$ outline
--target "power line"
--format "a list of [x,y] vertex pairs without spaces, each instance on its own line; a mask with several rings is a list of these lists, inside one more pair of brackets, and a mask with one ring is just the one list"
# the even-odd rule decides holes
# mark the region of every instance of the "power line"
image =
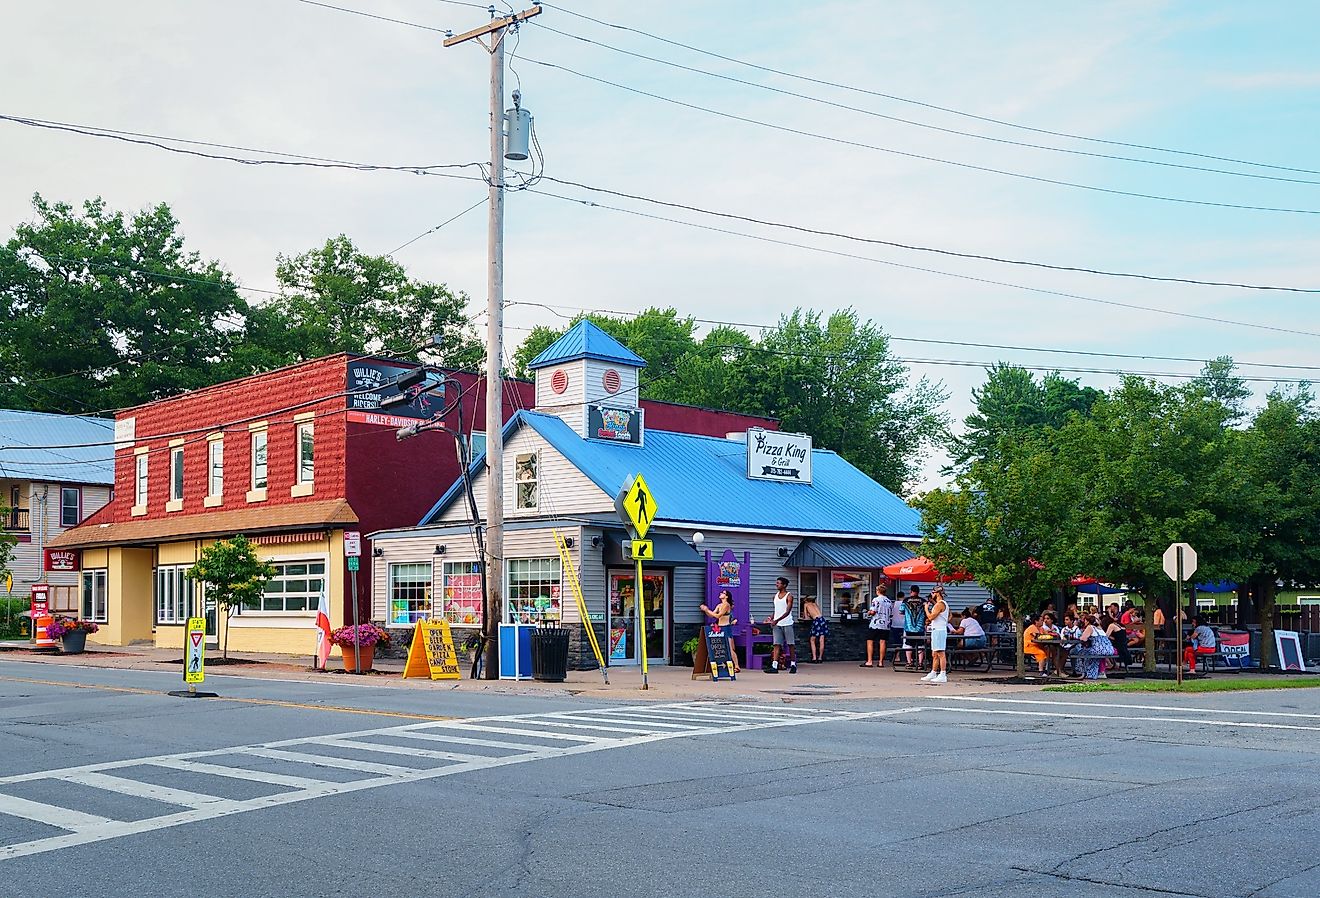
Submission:
[[1301,293],[1320,293],[1320,288],[1309,288],[1207,280],[1118,271],[1078,266],[1070,266],[957,251],[947,249],[860,236],[843,232],[814,228],[707,209],[694,205],[657,199],[552,177],[544,175],[544,180],[607,195],[710,216],[808,234],[900,249],[996,263],[1110,277],[1205,286]]
[[997,137],[900,117],[795,91],[785,89],[633,51],[555,28],[537,19],[528,21],[538,28],[567,38],[668,67],[754,88],[884,120],[949,134],[995,143],[1071,155],[1150,165],[1183,170],[1270,181],[1314,185],[1320,185],[1320,181],[1315,180],[1232,170],[1061,147]]
[[441,223],[416,236],[385,254],[391,256],[427,236],[436,232],[470,212],[479,207],[485,205],[488,201],[487,196]]
[[[689,204],[668,201],[552,177],[541,174],[538,178],[585,190],[670,208],[686,210],[700,214],[815,235],[889,247],[906,250],[931,253],[980,261],[1102,276],[1194,285],[1299,293],[1320,293],[1320,289],[1208,280],[1117,271],[1080,266],[1070,266],[973,253],[867,237],[836,231],[814,228],[707,209]],[[424,167],[402,166],[390,166],[334,160],[332,167],[343,167],[363,171],[399,171],[467,180],[478,180],[489,183],[482,164],[474,162]],[[120,135],[131,135],[139,133],[69,125],[60,128],[89,136],[108,137],[115,139],[128,139]],[[479,177],[428,170],[435,168],[461,168],[476,166],[484,173]],[[204,157],[223,161],[254,162],[264,161],[197,153]],[[278,151],[252,149],[248,151],[278,156],[291,156]],[[1004,286],[1018,286],[989,280],[968,277],[969,280]],[[23,123],[34,121],[0,114],[0,119]],[[229,145],[202,141],[187,141],[199,145],[225,147]],[[179,141],[183,139],[154,135],[146,135],[156,140]],[[1055,291],[1040,290],[1045,293],[1076,298],[1085,298]],[[147,145],[170,151],[178,151],[175,148],[149,142]],[[558,197],[591,205],[589,202],[566,197]],[[617,209],[626,212],[643,215],[635,210]],[[914,266],[907,266],[917,270],[932,271]],[[506,186],[502,189],[529,189],[528,187],[510,188]],[[695,227],[701,226],[686,222],[677,222]],[[660,220],[671,220],[658,216],[652,216]],[[602,208],[615,208],[595,203]],[[136,144],[143,141],[128,141]],[[257,288],[238,288],[253,290]],[[799,244],[785,243],[794,246]]]
[[[989,285],[1005,287],[1092,303],[1213,323],[1297,335],[1320,337],[1320,332],[1316,332],[1204,315],[1093,297],[1044,288],[1040,288],[891,261],[868,256],[820,247],[697,223],[569,196],[533,189],[528,192],[590,207],[634,215],[640,217],[777,245],[792,247],[818,253],[954,278]],[[1288,288],[1284,288],[1297,292],[1315,292]]]
[[988,123],[1029,132],[1105,145],[1165,153],[1283,171],[1320,175],[1320,171],[1147,144],[1094,137],[1061,131],[1030,126],[902,96],[863,88],[850,84],[821,79],[751,62],[654,34],[641,29],[607,21],[574,11],[556,3],[541,2],[542,6],[550,7],[566,14],[610,28],[639,35],[656,41],[720,60],[763,72],[823,86],[903,103]]
[[[948,346],[990,349],[1150,361],[1164,361],[1206,364],[1214,360],[1208,358],[1180,357],[1146,354],[1120,353],[1096,350],[1083,350],[916,337],[908,337],[886,334],[886,339],[892,342],[904,342]],[[584,314],[594,312],[607,315],[635,318],[643,313],[621,310],[578,307],[523,301],[510,301],[506,305],[542,308],[566,320],[572,320],[572,316],[561,314],[560,309]],[[776,329],[777,325],[702,318],[693,316],[690,320],[698,323],[744,329],[767,330]],[[1234,361],[1235,366],[1307,371],[1320,371],[1320,366]]]
[[806,137],[840,145],[863,149],[1024,180],[1119,196],[1180,204],[1239,210],[1311,215],[1320,215],[1320,209],[1279,207],[1223,202],[1130,191],[1018,172],[938,157],[801,129],[724,111],[677,99],[582,72],[560,64],[548,62],[524,55],[522,60],[540,66],[565,72],[586,80],[695,111],[776,131]]
[[[313,0],[296,0],[309,5],[319,7],[340,12],[347,13],[386,22],[408,26],[444,35],[452,34],[452,30],[428,26],[413,22],[397,19],[339,6]],[[456,5],[470,6],[482,9],[486,8],[473,3],[456,3]],[[442,0],[442,2],[454,2],[454,0]]]

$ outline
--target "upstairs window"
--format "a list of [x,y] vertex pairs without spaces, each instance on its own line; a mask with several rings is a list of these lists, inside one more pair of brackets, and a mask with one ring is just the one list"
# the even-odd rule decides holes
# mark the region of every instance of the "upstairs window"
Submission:
[[314,431],[312,422],[306,422],[298,425],[296,430],[297,446],[297,483],[310,484],[314,479]]
[[252,468],[251,489],[256,490],[267,489],[267,433],[264,429],[251,434],[251,456]]
[[175,447],[170,450],[170,500],[176,501],[183,499],[184,481],[184,472],[183,468],[184,452],[183,447]]
[[516,455],[514,473],[516,497],[515,501],[517,509],[537,509],[539,500],[538,491],[538,456],[536,452]]
[[81,517],[81,493],[78,487],[62,487],[61,492],[61,506],[60,519],[62,527],[72,527],[80,523]]
[[145,506],[147,502],[148,488],[148,456],[146,452],[135,456],[135,481],[134,506]]
[[224,445],[222,440],[212,440],[208,446],[208,496],[217,497],[223,494]]

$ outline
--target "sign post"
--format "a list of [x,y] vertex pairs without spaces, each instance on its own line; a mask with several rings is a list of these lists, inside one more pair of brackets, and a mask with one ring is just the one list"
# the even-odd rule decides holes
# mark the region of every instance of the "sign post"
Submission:
[[[359,615],[358,598],[358,572],[360,563],[359,559],[361,552],[361,531],[354,531],[344,530],[344,551],[351,580],[352,615],[354,640],[358,638]],[[357,665],[357,673],[361,673],[361,666]]]
[[1181,686],[1183,679],[1182,642],[1182,624],[1184,602],[1183,595],[1183,587],[1185,579],[1195,573],[1198,565],[1196,552],[1188,543],[1172,543],[1163,555],[1163,570],[1176,584],[1177,605],[1174,617],[1174,634],[1175,638],[1174,659],[1177,683]]
[[616,508],[620,517],[628,526],[633,539],[633,555],[635,562],[634,597],[637,622],[636,637],[642,672],[642,690],[648,690],[648,659],[645,612],[643,602],[643,576],[642,553],[647,554],[653,558],[653,546],[645,538],[658,511],[658,505],[640,472],[616,498]]

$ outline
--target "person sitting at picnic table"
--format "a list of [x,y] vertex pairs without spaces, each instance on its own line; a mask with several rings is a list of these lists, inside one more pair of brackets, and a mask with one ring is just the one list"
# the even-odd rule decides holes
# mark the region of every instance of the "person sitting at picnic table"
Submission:
[[1217,647],[1217,638],[1213,630],[1198,614],[1191,618],[1193,629],[1184,651],[1184,664],[1190,670],[1196,670],[1196,655],[1214,654]]
[[951,635],[960,635],[964,637],[962,647],[966,649],[984,648],[986,644],[986,634],[977,617],[977,609],[973,607],[968,607],[963,612],[957,626],[950,629]]
[[1099,627],[1098,622],[1094,615],[1083,615],[1081,621],[1083,625],[1079,640],[1072,648],[1071,653],[1077,677],[1089,680],[1107,678],[1102,669],[1102,660],[1116,655],[1115,648]]
[[1048,612],[1043,612],[1038,618],[1030,623],[1024,631],[1024,654],[1028,655],[1035,659],[1041,673],[1045,673],[1052,655],[1056,652],[1058,647],[1042,645],[1038,641],[1038,636],[1051,636],[1055,635],[1052,615]]
[[1066,612],[1063,617],[1063,625],[1059,632],[1062,639],[1069,640],[1075,640],[1080,638],[1082,631],[1082,626],[1079,622],[1077,614],[1070,610]]
[[1133,663],[1129,649],[1129,634],[1111,615],[1107,614],[1100,617],[1100,625],[1116,651],[1116,661],[1125,667]]

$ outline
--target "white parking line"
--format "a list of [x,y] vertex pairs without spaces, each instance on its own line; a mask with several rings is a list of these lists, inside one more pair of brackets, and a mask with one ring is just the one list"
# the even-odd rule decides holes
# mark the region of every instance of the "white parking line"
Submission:
[[1234,715],[1257,716],[1320,720],[1320,714],[1314,714],[1277,711],[1236,710],[1196,707],[1097,702],[1035,699],[1016,699],[972,696],[947,696],[940,699],[969,702],[1038,705],[1125,709],[1130,710],[1148,710],[1221,715]]

